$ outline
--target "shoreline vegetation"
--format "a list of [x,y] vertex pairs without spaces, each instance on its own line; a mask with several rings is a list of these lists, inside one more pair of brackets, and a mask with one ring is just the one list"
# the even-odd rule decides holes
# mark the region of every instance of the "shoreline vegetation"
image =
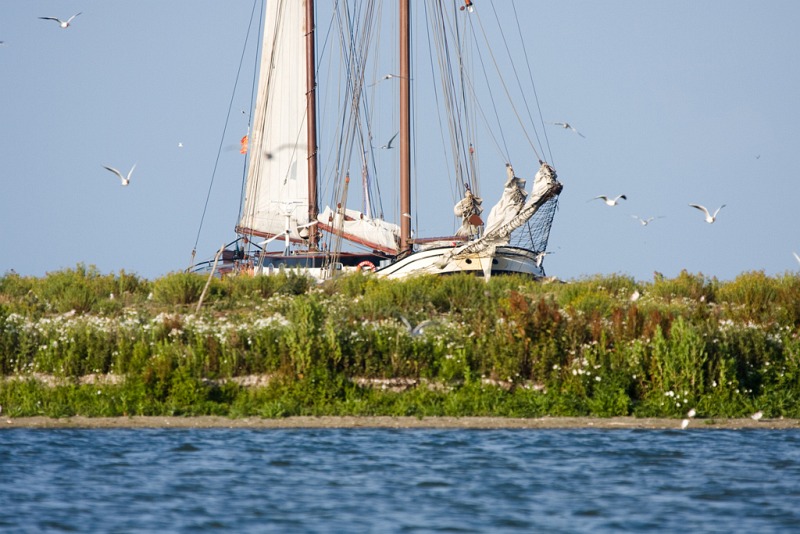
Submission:
[[[0,280],[0,427],[31,426],[145,427],[168,426],[286,428],[312,427],[485,428],[679,428],[691,408],[697,413],[688,428],[797,428],[800,412],[800,277],[792,272],[778,277],[749,271],[728,282],[684,271],[671,280],[656,273],[649,283],[618,274],[564,282],[511,276],[483,279],[460,275],[391,281],[364,274],[347,275],[319,285],[291,272],[269,277],[228,276],[212,279],[201,302],[207,276],[177,272],[152,281],[128,273],[104,274],[82,264],[38,278],[5,273]],[[759,422],[748,417],[758,411],[764,415]]]

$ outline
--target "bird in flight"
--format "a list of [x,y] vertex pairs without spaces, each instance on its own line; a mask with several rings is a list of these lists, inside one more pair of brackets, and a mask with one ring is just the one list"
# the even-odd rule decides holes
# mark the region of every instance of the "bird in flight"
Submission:
[[793,252],[793,254],[796,260],[800,263],[800,256],[797,252]]
[[128,173],[127,176],[123,176],[121,172],[114,168],[108,166],[104,166],[104,168],[113,173],[120,178],[122,186],[128,186],[130,182],[131,175],[137,164],[134,164]]
[[697,204],[689,204],[690,207],[693,207],[705,213],[705,221],[710,224],[714,223],[718,214],[720,210],[726,206],[725,204],[722,205],[711,215],[707,208],[701,205]]
[[543,252],[538,252],[535,257],[535,263],[536,267],[541,267],[542,264],[545,256],[549,254],[553,254],[553,252],[549,251],[541,251]]
[[622,194],[612,199],[604,195],[602,195],[595,197],[590,200],[602,199],[606,205],[611,206],[615,206],[620,199],[627,200],[626,195]]
[[584,138],[586,137],[575,128],[573,126],[566,122],[553,122],[552,124],[572,131],[576,133],[582,137]]
[[395,74],[390,73],[385,75],[380,79],[369,85],[371,87],[383,81],[395,78],[403,78],[405,77]]
[[388,143],[380,147],[382,149],[391,149],[395,147],[392,144],[399,134],[399,132],[397,132],[388,142]]
[[633,218],[638,220],[642,226],[646,226],[656,219],[657,218],[663,218],[663,216],[655,217],[642,218],[636,215],[631,215],[632,217]]
[[408,319],[401,315],[399,317],[411,336],[416,337],[423,334],[425,329],[426,329],[437,324],[435,320],[425,320],[413,327],[412,326]]
[[39,19],[48,20],[52,20],[58,22],[60,27],[64,29],[68,28],[71,24],[72,20],[83,12],[78,12],[65,21],[62,20],[55,17],[39,17]]

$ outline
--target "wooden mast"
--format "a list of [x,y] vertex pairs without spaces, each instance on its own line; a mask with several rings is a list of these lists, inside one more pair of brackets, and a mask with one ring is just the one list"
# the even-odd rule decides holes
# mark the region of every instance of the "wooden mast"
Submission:
[[410,252],[411,223],[410,150],[410,13],[410,0],[399,0],[399,12],[400,86],[400,130],[399,141],[400,163],[400,240],[399,253]]
[[[316,98],[315,33],[314,19],[315,11],[314,0],[306,0],[306,21],[305,25],[306,33],[306,69],[307,91],[307,107],[306,111],[307,123],[308,169],[308,213],[309,221],[316,220],[318,212],[317,187],[317,154],[318,150],[316,124]],[[317,231],[312,226],[309,236],[309,245],[311,249],[316,249],[317,243]]]

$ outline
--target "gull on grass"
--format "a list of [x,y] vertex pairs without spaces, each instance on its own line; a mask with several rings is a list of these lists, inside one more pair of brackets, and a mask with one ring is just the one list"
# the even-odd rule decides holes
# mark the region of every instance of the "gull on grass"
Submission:
[[617,206],[619,199],[627,200],[626,195],[622,194],[610,199],[608,196],[604,195],[597,196],[589,200],[602,199],[606,205],[611,206]]
[[135,163],[126,176],[122,176],[124,175],[118,170],[114,168],[107,166],[103,166],[104,168],[113,173],[120,178],[122,186],[128,186],[130,182],[131,175],[136,166]]
[[58,22],[60,27],[64,29],[68,28],[76,17],[82,14],[82,12],[78,12],[65,21],[60,19],[56,17],[39,17],[39,19],[46,20],[52,20]]
[[707,208],[701,205],[697,204],[689,204],[689,206],[697,209],[705,213],[705,221],[710,224],[714,223],[718,214],[720,210],[726,206],[725,204],[721,205],[712,215]]
[[689,419],[694,418],[696,414],[696,410],[693,408],[688,411],[687,416]]

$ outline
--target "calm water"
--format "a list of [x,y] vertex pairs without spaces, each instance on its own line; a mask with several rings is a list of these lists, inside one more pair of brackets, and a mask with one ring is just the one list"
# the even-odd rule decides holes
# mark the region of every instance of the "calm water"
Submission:
[[177,430],[54,430],[0,429],[0,532],[208,532],[532,532],[791,532],[800,532],[800,431],[508,430]]

